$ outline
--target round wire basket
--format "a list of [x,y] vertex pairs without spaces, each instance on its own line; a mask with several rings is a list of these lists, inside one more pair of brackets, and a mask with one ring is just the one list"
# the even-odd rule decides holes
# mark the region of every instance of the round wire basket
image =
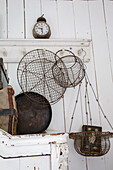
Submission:
[[[52,69],[53,64],[54,66],[55,58],[55,53],[52,52],[48,50],[42,49],[37,49],[33,50],[24,55],[24,56],[19,63],[17,70],[17,78],[20,86],[23,92],[32,100],[36,102],[37,102],[34,97],[35,96],[27,95],[30,94],[25,92],[34,92],[39,94],[43,96],[52,104],[58,102],[63,95],[66,89],[67,88],[62,87],[58,84],[56,82],[53,76]],[[43,103],[45,101],[39,100],[38,101],[39,102]]]
[[[57,59],[57,57],[56,57],[56,61],[53,66],[52,69],[53,74],[54,78],[57,83],[58,84],[62,87],[66,88],[70,87],[74,87],[78,85],[81,82],[85,75],[85,71],[83,62],[82,61],[79,57],[75,56],[72,52],[68,50],[64,50],[64,55],[66,52],[66,55],[61,57]],[[61,50],[60,50],[56,52],[56,55],[57,55],[63,51]]]
[[110,148],[110,139],[109,141],[110,136],[110,132],[80,132],[76,133],[73,134],[72,132],[69,137],[74,139],[74,147],[77,153],[83,156],[102,156],[108,153],[108,152]]

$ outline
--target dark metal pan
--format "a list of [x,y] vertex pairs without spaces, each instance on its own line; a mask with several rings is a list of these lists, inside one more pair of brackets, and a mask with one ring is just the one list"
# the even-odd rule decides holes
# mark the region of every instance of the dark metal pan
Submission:
[[[37,93],[31,92],[27,92],[27,95],[23,93],[20,94],[15,97],[17,105],[18,115],[18,121],[17,130],[17,134],[34,134],[44,132],[48,127],[51,121],[52,116],[52,112],[51,107],[47,99],[41,95]],[[45,101],[44,103],[34,102],[31,99],[30,101],[30,95],[34,96],[35,100],[41,100]],[[29,97],[27,97],[28,95]]]

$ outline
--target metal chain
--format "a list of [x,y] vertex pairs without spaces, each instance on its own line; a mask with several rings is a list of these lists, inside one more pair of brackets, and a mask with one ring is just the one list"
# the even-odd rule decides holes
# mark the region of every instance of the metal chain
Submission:
[[[96,94],[92,85],[90,82],[88,75],[85,73],[85,108],[86,112],[87,126],[88,124],[88,110],[89,112],[90,118],[90,122],[92,126],[92,118],[90,104],[89,100],[88,87],[87,87],[89,83],[89,87],[90,86],[94,96],[99,108],[100,108],[101,111],[104,117],[107,121],[113,131],[113,126],[112,125],[105,114],[103,110],[97,97],[96,98]],[[77,94],[77,98],[76,99],[74,108],[72,113],[70,126],[69,130],[69,134],[71,131],[73,122],[74,116],[78,101],[79,95],[81,91],[80,92],[81,88],[81,84],[80,82]],[[87,107],[88,105],[88,109]]]
[[83,105],[82,100],[81,89],[80,90],[80,98],[81,108],[82,120],[82,124],[84,124],[83,113]]
[[88,75],[86,73],[86,77],[92,90],[94,96],[96,101],[97,102],[100,109],[104,117],[107,121],[113,131],[113,126],[112,125],[105,114],[103,110],[97,97],[96,98],[96,94],[91,83],[90,82]]
[[69,129],[69,134],[71,131],[72,125],[73,123],[74,115],[77,105],[80,92],[81,87],[81,83],[80,82],[77,94],[77,98],[76,99],[75,104],[71,118],[70,128]]
[[[86,90],[87,103],[89,112],[90,119],[90,123],[92,126],[92,118],[90,105],[89,96],[88,91],[88,87]],[[89,84],[85,76],[86,85],[87,84],[88,85]]]
[[87,82],[85,77],[85,108],[86,114],[87,126],[88,124],[88,117],[87,104]]

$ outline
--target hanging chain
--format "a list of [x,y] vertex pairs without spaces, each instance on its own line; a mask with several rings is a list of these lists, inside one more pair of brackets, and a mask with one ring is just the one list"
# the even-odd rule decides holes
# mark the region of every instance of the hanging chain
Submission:
[[63,96],[63,107],[64,119],[64,130],[66,134],[66,119],[65,106],[64,95]]
[[83,113],[83,107],[82,100],[81,89],[80,90],[80,98],[81,108],[82,120],[82,124],[84,124]]
[[80,82],[77,94],[77,98],[76,99],[75,104],[71,118],[70,128],[69,129],[69,134],[71,131],[72,125],[73,123],[74,115],[77,105],[80,92],[81,87],[81,83]]
[[[94,96],[99,108],[100,108],[100,110],[102,113],[104,117],[107,121],[113,131],[113,127],[112,125],[105,114],[103,110],[97,97],[96,98],[96,94],[92,85],[90,82],[90,81],[87,74],[85,72],[85,108],[86,112],[87,126],[88,124],[88,112],[89,110],[90,122],[91,126],[92,124],[92,118],[90,105],[89,98],[88,89],[88,85],[90,86]],[[70,126],[69,130],[69,134],[71,131],[73,122],[74,116],[78,101],[79,95],[80,94],[81,96],[81,84],[80,82],[77,94],[77,98],[76,99],[74,108],[72,113]],[[80,100],[81,100],[82,103],[82,96]],[[82,112],[84,111],[82,110],[81,110]]]
[[[86,94],[88,107],[90,119],[90,123],[92,126],[92,118],[90,105],[89,96],[88,91],[88,87],[86,90]],[[88,82],[85,76],[86,85],[87,84],[88,86]]]
[[99,107],[104,117],[107,121],[113,131],[113,127],[105,114],[103,110],[97,97],[96,98],[96,94],[93,88],[92,84],[91,84],[87,74],[86,75],[87,79],[91,88],[96,101],[98,103],[98,107]]
[[85,108],[86,114],[87,126],[88,124],[88,117],[87,104],[87,82],[85,78]]

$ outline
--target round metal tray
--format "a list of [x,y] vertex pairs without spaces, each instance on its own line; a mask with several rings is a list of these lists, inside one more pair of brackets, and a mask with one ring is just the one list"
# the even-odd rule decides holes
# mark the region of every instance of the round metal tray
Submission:
[[[41,95],[37,93],[31,92],[27,92],[27,95],[23,93],[20,94],[15,97],[17,105],[18,115],[18,121],[17,130],[17,134],[32,134],[44,132],[48,127],[51,121],[52,113],[51,107],[46,98]],[[30,96],[34,96],[35,100],[41,100],[41,99],[45,101],[45,104],[41,104],[38,102],[32,102],[32,100],[30,100]]]

